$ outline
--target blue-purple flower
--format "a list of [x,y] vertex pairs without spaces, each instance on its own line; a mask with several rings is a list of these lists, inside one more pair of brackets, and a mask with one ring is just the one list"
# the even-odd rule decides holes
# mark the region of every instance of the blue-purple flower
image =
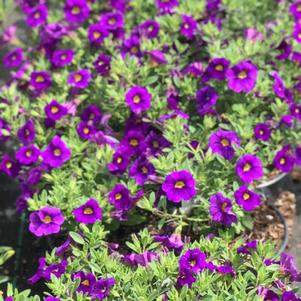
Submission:
[[255,180],[259,180],[262,178],[263,174],[262,162],[259,158],[251,154],[246,154],[241,157],[237,162],[235,167],[236,173],[242,181],[246,183],[250,183],[254,181]]
[[84,89],[88,87],[91,80],[91,74],[89,70],[87,69],[80,69],[82,70],[75,71],[71,73],[70,74],[68,78],[68,84],[73,87],[79,89]]
[[102,210],[99,206],[98,202],[94,199],[89,199],[88,201],[79,207],[73,210],[73,215],[75,216],[75,220],[80,223],[88,224],[92,224],[96,222],[97,220],[101,220],[102,218]]
[[192,175],[189,171],[185,170],[175,171],[167,175],[162,185],[162,189],[165,193],[168,200],[175,203],[178,203],[182,201],[190,201],[196,194],[196,182]]
[[147,110],[151,107],[151,104],[152,96],[145,87],[138,86],[134,86],[127,91],[125,98],[127,106],[131,109],[131,111],[135,113],[135,114],[139,114]]
[[247,211],[252,211],[258,207],[261,203],[261,196],[258,194],[250,190],[245,186],[240,186],[239,189],[234,192],[234,196],[236,201],[238,205],[241,205],[244,210]]

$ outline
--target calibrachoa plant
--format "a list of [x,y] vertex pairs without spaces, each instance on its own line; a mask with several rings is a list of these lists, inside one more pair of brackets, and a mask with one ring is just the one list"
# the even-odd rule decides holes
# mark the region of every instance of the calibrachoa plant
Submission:
[[[101,300],[105,298],[126,300],[183,300],[226,300],[230,295],[240,300],[298,300],[289,287],[289,281],[301,281],[300,277],[289,255],[282,254],[279,262],[269,243],[245,242],[240,238],[246,229],[252,228],[250,213],[264,202],[257,185],[280,174],[289,172],[301,162],[299,122],[301,118],[301,106],[298,102],[301,85],[299,71],[301,54],[299,25],[301,1],[292,4],[286,1],[192,0],[114,0],[101,1],[85,0],[43,1],[15,0],[24,15],[28,29],[27,39],[18,39],[14,25],[4,29],[0,43],[7,50],[2,63],[12,76],[0,89],[0,141],[4,150],[0,164],[0,171],[20,182],[21,194],[16,203],[17,211],[28,215],[29,231],[37,237],[60,234],[54,237],[69,239],[45,258],[40,258],[38,272],[28,280],[31,284],[41,280],[46,281],[54,295],[45,300]],[[145,231],[128,246],[134,253],[125,252],[124,238],[117,233],[136,233],[146,227],[152,235]],[[121,250],[108,241],[121,240]]]

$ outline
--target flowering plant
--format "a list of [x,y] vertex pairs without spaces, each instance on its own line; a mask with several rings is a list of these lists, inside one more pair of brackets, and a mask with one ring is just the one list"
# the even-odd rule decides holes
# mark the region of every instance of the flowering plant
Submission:
[[[204,240],[198,244],[198,237],[213,232],[221,235],[221,229],[226,229],[231,240],[252,224],[249,213],[261,205],[262,197],[255,187],[276,168],[281,172],[287,172],[300,162],[300,147],[296,145],[301,136],[292,125],[300,118],[300,106],[297,101],[298,85],[298,69],[295,64],[298,56],[298,35],[286,30],[299,20],[297,9],[284,1],[269,0],[254,6],[254,1],[247,1],[239,11],[239,0],[210,1],[146,0],[117,1],[67,0],[63,2],[17,0],[17,3],[25,15],[32,43],[28,48],[7,29],[2,38],[5,45],[14,45],[4,57],[3,62],[6,68],[14,70],[10,79],[0,90],[0,141],[9,147],[2,157],[0,168],[7,175],[19,180],[22,192],[17,202],[18,212],[29,210],[29,231],[38,237],[73,231],[67,245],[73,240],[83,246],[84,251],[74,248],[74,256],[80,259],[73,264],[65,258],[54,264],[54,252],[48,259],[41,258],[38,272],[30,281],[34,282],[41,278],[54,283],[49,285],[58,296],[57,287],[62,288],[63,298],[72,297],[77,287],[67,293],[63,288],[74,282],[86,293],[85,282],[94,282],[97,293],[89,292],[92,298],[104,299],[98,293],[108,291],[115,286],[116,275],[108,269],[108,277],[99,279],[93,274],[85,274],[77,264],[89,255],[107,259],[107,251],[94,253],[95,240],[100,247],[106,231],[116,235],[126,228],[135,233],[144,227],[153,228],[159,236],[165,231],[175,235],[188,235],[197,242],[187,245],[203,264],[190,270],[180,268],[180,277],[175,285],[176,256],[169,254],[158,262],[158,271],[168,270],[171,286],[192,285],[200,271],[233,274],[232,269],[223,263],[239,259],[232,254],[222,255],[209,244],[223,244],[218,237],[210,243]],[[241,298],[258,296],[259,285],[269,288],[279,275],[272,269],[266,267],[263,273],[266,278],[258,281],[252,276],[255,283]],[[153,244],[148,235],[143,232],[142,243],[145,239],[152,247],[133,250],[142,254],[125,257],[128,262],[156,259],[158,244]],[[170,285],[165,283],[154,295],[154,301],[162,295],[175,300],[183,300],[183,293],[195,298],[197,292],[172,290],[171,295],[164,289]],[[213,281],[207,285],[214,295],[219,285],[219,275],[211,274]],[[261,259],[273,257],[268,245],[260,252]],[[148,289],[154,279],[142,276],[143,285]],[[236,280],[243,278],[251,270],[243,269]],[[86,273],[93,271],[100,275],[104,273],[98,266],[98,271],[87,267]],[[258,28],[249,28],[254,18],[258,19]],[[129,275],[130,270],[122,266],[120,275]],[[234,280],[231,294],[240,291]],[[221,257],[226,256],[224,262],[213,262]],[[257,271],[259,267],[253,261],[251,267]],[[62,276],[57,282],[51,275]],[[241,22],[241,13],[246,13],[246,18]],[[132,277],[134,283],[141,270]],[[190,261],[183,255],[180,262]],[[230,238],[225,243],[225,248],[229,248]],[[108,259],[108,264],[121,265]],[[213,256],[211,261],[206,261],[207,256]],[[160,279],[159,272],[153,278]]]

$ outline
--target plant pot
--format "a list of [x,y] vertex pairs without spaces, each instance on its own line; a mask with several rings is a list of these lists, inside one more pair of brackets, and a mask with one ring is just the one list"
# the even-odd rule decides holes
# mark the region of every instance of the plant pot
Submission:
[[291,190],[292,188],[292,182],[290,173],[282,173],[278,175],[256,186],[255,188],[260,190],[268,199],[272,200],[276,199],[280,192],[284,191],[285,190]]
[[275,257],[279,256],[287,247],[289,234],[288,225],[286,220],[277,207],[269,201],[270,200],[265,199],[260,207],[258,207],[253,213],[252,211],[253,228],[250,232],[248,239],[253,240],[264,241],[269,240],[274,242],[277,251]]

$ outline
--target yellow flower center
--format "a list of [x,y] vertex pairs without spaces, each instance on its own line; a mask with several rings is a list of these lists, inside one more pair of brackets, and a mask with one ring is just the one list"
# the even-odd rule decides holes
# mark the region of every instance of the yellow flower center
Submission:
[[78,15],[81,11],[80,7],[76,6],[74,6],[71,11],[72,14],[74,15]]
[[61,57],[62,60],[64,60],[68,57],[67,56],[66,54],[62,54]]
[[84,134],[88,134],[90,132],[89,128],[85,127],[83,130]]
[[224,212],[226,207],[227,207],[228,203],[227,205],[227,202],[224,202],[221,206],[221,211]]
[[174,187],[178,189],[183,189],[181,188],[185,187],[185,183],[182,181],[178,181],[176,182]]
[[42,75],[38,75],[36,78],[36,82],[40,83],[45,81],[45,79]]
[[247,75],[246,71],[242,71],[238,74],[238,78],[240,79],[244,79],[248,76]]
[[116,24],[116,19],[112,17],[112,19],[111,17],[108,22],[111,26],[112,25]]
[[133,146],[138,146],[138,140],[136,139],[131,139],[130,141],[130,145]]
[[296,108],[295,111],[295,113],[299,113],[300,112],[299,108]]
[[230,143],[228,139],[224,138],[221,140],[221,142],[222,146],[226,147],[230,145]]
[[96,39],[100,38],[101,37],[101,33],[97,31],[93,32],[93,38]]
[[190,261],[191,266],[195,266],[196,264],[196,260],[194,259]]
[[143,174],[147,174],[148,172],[148,168],[144,166],[142,168],[142,172]]
[[250,197],[249,193],[244,193],[243,196],[243,198],[245,201],[249,199]]
[[92,208],[88,207],[87,206],[84,210],[84,214],[89,215],[93,214],[94,212]]
[[78,74],[75,74],[74,77],[75,82],[80,82],[82,79],[82,75]]
[[301,12],[301,5],[300,3],[297,7],[296,11],[299,12]]
[[121,193],[117,193],[115,196],[115,200],[120,200],[122,198],[122,194]]
[[57,106],[53,106],[52,108],[51,106],[51,113],[54,114],[55,114],[59,112],[59,108]]
[[36,12],[33,17],[35,18],[33,19],[36,19],[40,18],[41,15],[40,12]]
[[215,66],[215,70],[218,71],[223,71],[224,69],[223,65],[219,64]]
[[185,29],[189,29],[190,27],[188,23],[185,23],[184,26]]
[[283,165],[287,162],[286,161],[285,158],[281,158],[280,160],[280,164]]
[[25,131],[25,136],[29,136],[30,134],[30,132],[27,128]]
[[54,153],[55,156],[60,156],[61,154],[61,150],[57,148],[58,149],[55,149],[53,153]]
[[138,52],[138,48],[136,47],[132,47],[131,50],[132,53],[137,54]]
[[6,162],[5,166],[8,170],[9,169],[12,167],[12,163],[10,162]]
[[158,141],[153,141],[153,147],[155,148],[159,148],[159,144]]
[[89,286],[90,284],[89,280],[87,279],[81,282],[81,284],[85,286]]
[[135,104],[139,104],[141,100],[141,97],[139,95],[135,95],[133,99],[133,101]]
[[26,153],[25,153],[27,157],[31,157],[32,153],[32,150],[27,150]]
[[121,157],[118,157],[117,160],[118,165],[119,164],[123,161]]
[[52,218],[48,215],[47,215],[43,218],[43,222],[46,224],[48,224],[52,222]]
[[262,131],[261,129],[259,132],[260,135],[263,135],[264,133],[263,129]]
[[251,165],[247,163],[246,163],[243,168],[243,171],[246,172],[250,170],[251,169]]

